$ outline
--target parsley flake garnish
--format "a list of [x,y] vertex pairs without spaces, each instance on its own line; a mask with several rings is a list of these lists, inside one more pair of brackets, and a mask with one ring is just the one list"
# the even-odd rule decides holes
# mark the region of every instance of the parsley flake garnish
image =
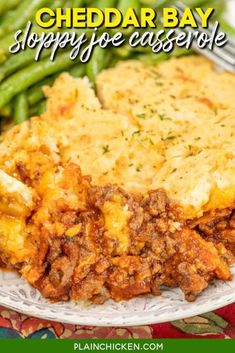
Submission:
[[102,147],[103,149],[103,154],[105,154],[109,152],[110,152],[109,145],[106,145]]
[[168,120],[172,120],[172,119],[168,117],[164,114],[159,114],[159,117],[161,121]]
[[135,115],[140,119],[146,119],[146,114],[142,113],[140,114]]
[[139,130],[137,130],[133,132],[132,135],[133,136],[138,135],[138,137],[141,133],[141,131]]
[[165,140],[172,140],[176,138],[176,136],[168,136],[168,138],[167,136]]

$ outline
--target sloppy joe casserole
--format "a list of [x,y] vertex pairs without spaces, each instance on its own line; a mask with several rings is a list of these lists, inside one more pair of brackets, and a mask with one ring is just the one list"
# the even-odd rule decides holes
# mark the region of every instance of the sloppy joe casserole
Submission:
[[234,212],[235,196],[235,75],[215,71],[211,63],[200,57],[192,56],[179,59],[172,59],[156,66],[145,66],[140,62],[134,61],[124,62],[100,74],[97,80],[97,97],[87,79],[75,79],[63,73],[52,87],[44,88],[48,99],[46,113],[9,130],[3,137],[0,149],[0,249],[1,261],[9,268],[17,270],[27,281],[40,290],[43,295],[53,301],[64,300],[89,300],[97,304],[111,298],[117,301],[144,294],[160,294],[161,286],[179,286],[184,292],[187,300],[193,300],[214,279],[231,280],[230,266],[234,262],[235,248],[235,216]]

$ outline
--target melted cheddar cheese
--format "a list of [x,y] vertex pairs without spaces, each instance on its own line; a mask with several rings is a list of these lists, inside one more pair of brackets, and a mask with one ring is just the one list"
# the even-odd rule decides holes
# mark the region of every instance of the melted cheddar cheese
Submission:
[[114,195],[112,200],[105,202],[101,209],[104,216],[106,233],[107,238],[115,243],[117,248],[116,252],[119,256],[127,253],[129,246],[129,235],[128,222],[130,217],[130,213],[128,210],[128,205],[123,204],[123,201],[119,195]]

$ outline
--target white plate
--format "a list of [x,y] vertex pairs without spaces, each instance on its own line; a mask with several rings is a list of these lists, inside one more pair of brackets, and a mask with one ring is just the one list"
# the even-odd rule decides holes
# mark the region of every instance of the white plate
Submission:
[[[38,291],[33,288],[15,274],[2,271],[0,273],[0,303],[9,308],[23,313],[28,315],[61,322],[75,324],[101,326],[123,326],[140,325],[172,321],[197,315],[214,310],[235,302],[235,279],[231,282],[215,281],[193,303],[186,302],[182,293],[179,289],[164,289],[160,297],[146,296],[125,302],[116,303],[112,301],[108,301],[103,305],[89,305],[91,306],[80,305],[72,302],[51,304],[40,295]],[[232,268],[233,273],[235,276],[235,267]]]
[[[191,303],[186,302],[182,293],[179,289],[164,289],[160,297],[147,296],[135,299],[125,302],[117,303],[110,301],[101,306],[92,305],[90,306],[79,305],[72,302],[51,304],[41,296],[39,292],[31,287],[23,280],[16,275],[16,274],[0,271],[0,304],[14,310],[28,315],[50,320],[74,324],[101,326],[120,326],[141,325],[155,323],[166,322],[189,317],[211,311],[235,302],[235,267],[233,267],[234,280],[230,282],[215,281],[199,296],[195,302]],[[228,12],[227,19],[234,24],[235,12],[235,0],[228,0]]]

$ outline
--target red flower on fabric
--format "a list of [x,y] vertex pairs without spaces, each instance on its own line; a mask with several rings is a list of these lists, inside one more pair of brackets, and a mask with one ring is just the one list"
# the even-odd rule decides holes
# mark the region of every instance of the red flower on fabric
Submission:
[[63,334],[64,330],[64,325],[61,323],[54,322],[46,320],[33,318],[27,318],[23,321],[22,321],[20,329],[21,333],[26,337],[33,333],[42,329],[48,328],[52,328],[56,336],[59,337]]

